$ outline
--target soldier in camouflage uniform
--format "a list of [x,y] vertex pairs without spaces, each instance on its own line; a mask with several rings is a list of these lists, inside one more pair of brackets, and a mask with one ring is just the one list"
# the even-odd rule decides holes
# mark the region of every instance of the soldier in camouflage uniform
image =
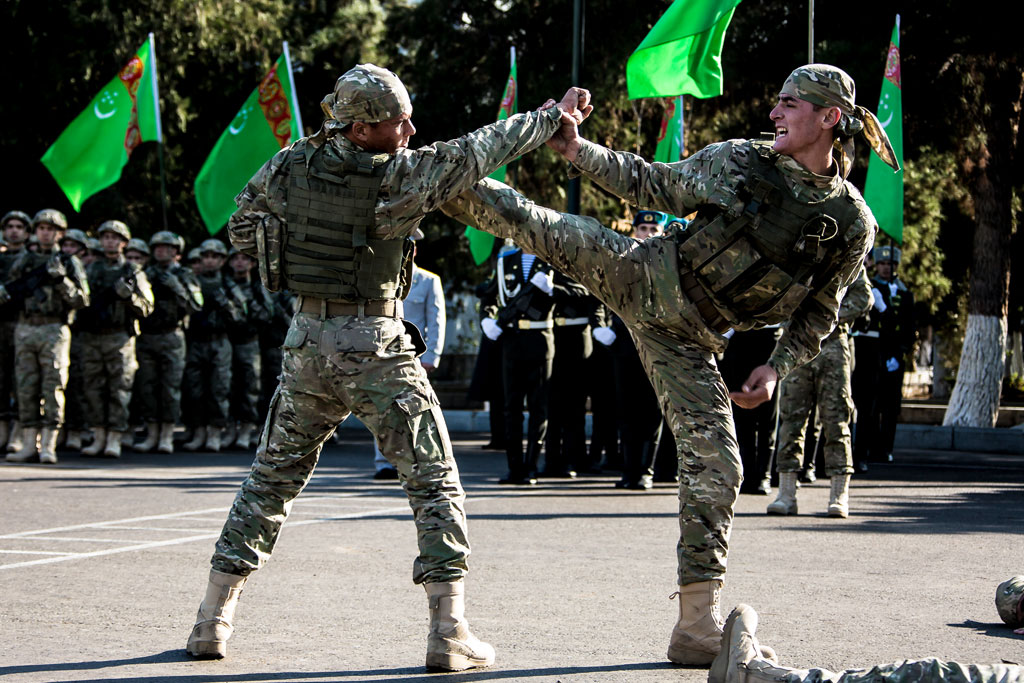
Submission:
[[414,513],[420,553],[413,566],[413,582],[426,585],[431,617],[426,663],[431,668],[458,670],[492,664],[494,649],[473,636],[465,619],[463,584],[469,550],[465,524],[464,497],[439,403],[416,356],[424,347],[415,326],[403,324],[401,298],[408,287],[411,268],[411,235],[425,215],[512,159],[542,144],[557,130],[565,110],[574,110],[582,93],[571,89],[559,108],[516,115],[454,140],[412,151],[406,146],[414,132],[409,94],[395,74],[370,64],[357,66],[341,76],[321,105],[328,117],[320,131],[280,151],[254,176],[236,200],[239,208],[228,225],[234,247],[259,259],[262,277],[271,289],[287,288],[299,296],[300,304],[285,341],[282,376],[259,443],[253,469],[238,494],[214,553],[209,587],[187,647],[194,656],[224,657],[236,600],[247,575],[267,562],[292,502],[311,477],[323,443],[352,412],[372,431],[386,458],[397,469]]
[[[81,336],[77,318],[71,325],[71,338],[69,359],[69,376],[65,392],[64,447],[68,450],[76,451],[81,449],[86,423]],[[92,261],[88,245],[90,239],[83,231],[76,229],[69,229],[60,241],[61,252],[69,256],[76,256],[86,269]]]
[[133,446],[138,452],[149,452],[155,447],[162,453],[173,453],[173,431],[181,415],[181,389],[186,357],[186,350],[184,326],[190,315],[201,310],[203,305],[202,291],[197,279],[190,270],[179,265],[176,260],[179,249],[179,238],[169,231],[160,231],[153,235],[148,245],[153,255],[153,261],[144,269],[152,287],[154,298],[154,312],[140,322],[141,334],[138,340],[136,353],[139,367],[135,385],[139,403],[140,417],[148,426],[145,440]]
[[230,277],[222,271],[228,251],[222,241],[210,238],[200,244],[202,270],[198,276],[203,302],[202,309],[192,315],[186,335],[187,349],[184,383],[184,392],[189,408],[186,412],[186,423],[193,428],[193,438],[183,446],[187,451],[203,449],[218,453],[221,447],[221,436],[229,417],[229,398],[231,385],[232,347],[228,335],[230,329],[244,319],[245,311],[243,296]]
[[850,426],[854,408],[852,399],[851,382],[853,355],[849,331],[851,322],[869,310],[873,299],[866,271],[862,267],[860,277],[848,289],[840,305],[837,328],[822,342],[821,352],[811,361],[793,370],[781,385],[778,466],[780,483],[778,498],[767,506],[767,514],[791,515],[797,513],[796,485],[805,449],[805,436],[810,413],[816,404],[822,426],[823,449],[826,472],[831,478],[831,491],[827,512],[830,517],[846,518],[848,514],[848,487],[853,468]]
[[262,423],[266,418],[271,399],[276,389],[281,371],[283,356],[282,347],[295,312],[296,298],[288,289],[270,293],[273,304],[273,318],[270,324],[261,326],[259,332],[259,340],[261,359],[261,373],[258,423]]
[[[14,451],[20,450],[21,445],[16,442],[21,429],[17,419],[17,406],[14,387],[14,332],[19,312],[17,307],[0,302],[0,452],[6,451],[8,441],[13,441]],[[10,211],[0,219],[0,231],[6,244],[6,249],[0,253],[0,287],[7,281],[10,268],[23,251],[31,221],[30,217],[22,211]]]
[[15,331],[15,375],[22,443],[18,451],[7,455],[7,460],[13,462],[27,462],[37,457],[37,440],[39,461],[46,463],[56,463],[56,441],[64,419],[65,389],[68,378],[70,335],[69,324],[74,317],[74,312],[89,304],[89,287],[83,267],[77,257],[63,255],[56,247],[56,242],[67,226],[66,217],[55,209],[44,209],[33,216],[32,223],[39,246],[36,252],[24,250],[12,265],[7,277],[6,286],[15,290],[19,285],[30,289],[18,303],[19,315]]
[[[748,605],[739,605],[734,609],[725,625],[721,651],[710,668],[708,683],[820,683],[826,681],[832,683],[1021,683],[1024,679],[1024,671],[1019,665],[1003,663],[986,665],[971,665],[935,659],[909,660],[861,669],[852,669],[837,673],[823,669],[796,669],[780,666],[773,650],[761,646],[755,635],[758,624],[758,614]],[[1011,583],[1012,579],[1000,586],[1000,590],[1013,591],[1004,587]],[[1024,577],[1015,577],[1020,583],[1020,588],[1024,588]]]
[[[845,72],[827,65],[809,65],[795,70],[784,84],[771,115],[777,134],[775,141],[733,140],[712,145],[679,163],[648,163],[634,155],[612,151],[580,138],[574,121],[567,121],[549,144],[605,189],[637,205],[680,215],[699,212],[689,228],[639,242],[602,227],[596,220],[543,209],[501,183],[485,180],[444,210],[460,220],[503,237],[511,237],[580,283],[615,311],[629,327],[675,437],[680,461],[679,615],[668,649],[669,660],[682,664],[709,664],[720,648],[722,620],[718,608],[735,502],[742,477],[729,400],[749,409],[769,399],[777,381],[818,353],[821,340],[835,328],[842,293],[856,278],[877,226],[861,195],[845,178],[852,160],[853,134],[864,131],[882,158],[898,166],[884,132],[871,113],[854,104],[854,82]],[[725,348],[724,331],[749,329],[790,321],[767,364],[754,369],[740,392],[728,393],[713,358]]]
[[82,331],[83,375],[86,415],[93,432],[93,443],[81,451],[84,456],[120,457],[123,437],[129,430],[129,402],[137,368],[135,336],[140,332],[139,320],[153,312],[154,300],[149,280],[138,264],[129,262],[122,253],[131,236],[127,225],[116,220],[107,220],[98,227],[99,238],[104,251],[104,258],[93,263],[86,269],[93,302],[82,314],[79,324]]
[[[256,264],[256,259],[233,249],[229,252],[228,271],[244,300],[245,315],[239,323],[231,327],[228,335],[232,345],[232,376],[230,402],[229,436],[222,438],[222,448],[229,448],[232,444],[244,450],[249,450],[258,417],[258,404],[261,387],[261,358],[258,331],[269,326],[274,316],[274,304],[268,291],[263,287],[258,278],[252,277],[252,271]],[[237,433],[231,428],[237,422]]]

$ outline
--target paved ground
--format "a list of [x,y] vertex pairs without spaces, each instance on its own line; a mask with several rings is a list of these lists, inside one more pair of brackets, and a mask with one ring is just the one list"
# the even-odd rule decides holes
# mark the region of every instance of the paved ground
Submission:
[[[707,672],[675,668],[663,658],[677,606],[668,599],[675,587],[676,493],[668,484],[644,494],[614,490],[611,477],[547,483],[528,491],[496,486],[502,457],[479,449],[482,440],[459,439],[456,449],[467,491],[473,545],[468,614],[476,632],[498,648],[498,664],[490,671],[427,675],[422,668],[427,619],[425,594],[410,582],[415,540],[410,513],[398,485],[371,481],[370,441],[356,433],[325,451],[316,477],[296,505],[271,563],[246,585],[227,661],[193,663],[182,650],[205,584],[212,544],[251,456],[245,454],[149,456],[132,454],[119,461],[86,460],[67,454],[56,467],[0,465],[0,676],[6,681],[282,681],[358,683],[362,681],[702,681]],[[740,496],[723,606],[747,601],[762,614],[760,635],[790,665],[840,668],[931,655],[964,661],[1024,661],[1024,639],[999,625],[992,600],[997,583],[1024,570],[1024,457],[902,450],[895,464],[877,466],[854,482],[850,520],[826,519],[827,481],[800,490],[800,517],[766,517],[764,497]]]

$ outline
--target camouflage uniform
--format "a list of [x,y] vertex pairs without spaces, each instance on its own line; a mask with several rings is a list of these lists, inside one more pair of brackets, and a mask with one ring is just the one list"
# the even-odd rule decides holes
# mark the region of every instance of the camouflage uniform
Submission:
[[[0,423],[5,423],[17,419],[17,404],[15,398],[15,376],[14,372],[15,362],[14,336],[19,312],[16,306],[10,305],[0,305]],[[12,266],[24,249],[13,251],[0,252],[0,284],[8,281],[8,276]],[[7,444],[0,442],[0,450]],[[29,224],[26,219],[25,224]]]
[[185,420],[190,427],[207,426],[222,428],[227,424],[229,413],[229,397],[231,385],[232,348],[228,335],[230,328],[242,320],[244,315],[244,300],[238,289],[226,274],[218,272],[200,274],[197,279],[201,289],[203,305],[201,310],[192,315],[186,334],[187,350],[183,389],[186,399]]
[[155,300],[153,313],[140,322],[141,333],[137,345],[138,372],[136,376],[136,388],[139,398],[140,418],[147,423],[177,423],[181,415],[181,391],[186,359],[186,348],[184,326],[188,316],[202,309],[203,301],[202,292],[197,279],[191,270],[174,263],[165,266],[155,261],[146,266],[145,273],[151,284]]
[[850,323],[865,312],[871,305],[871,287],[863,268],[861,277],[849,287],[840,307],[838,326],[822,344],[821,352],[814,360],[795,369],[781,385],[778,466],[778,472],[797,472],[801,469],[804,452],[806,428],[811,411],[816,404],[821,421],[826,472],[828,476],[853,473],[850,423],[854,409],[850,385],[853,355],[849,329]]
[[[281,379],[267,418],[251,473],[240,489],[213,556],[213,569],[232,574],[248,574],[267,561],[292,502],[312,475],[321,447],[340,422],[353,413],[371,430],[387,460],[397,469],[414,512],[420,554],[413,567],[415,583],[451,582],[465,575],[469,551],[463,506],[464,496],[436,394],[417,360],[412,336],[401,319],[402,307],[380,304],[384,315],[330,314],[327,300],[303,296],[285,341]],[[560,125],[558,109],[513,116],[452,141],[373,157],[380,184],[373,211],[373,226],[364,234],[384,251],[402,247],[424,216],[496,169],[546,141]],[[370,159],[359,147],[337,132],[347,122],[329,119],[320,135],[304,139],[278,153],[254,176],[236,200],[239,207],[228,226],[233,246],[257,259],[256,230],[264,217],[285,218],[291,171],[296,161],[293,147],[323,154],[324,164],[339,164],[344,159]],[[404,105],[391,111],[379,111],[378,122],[412,110],[403,87]],[[335,116],[348,105],[330,95],[324,105]],[[367,109],[395,104],[391,95],[366,105]],[[336,262],[343,268],[347,259],[340,253]],[[398,280],[398,271],[383,274]]]
[[229,339],[232,345],[232,357],[230,405],[230,418],[240,423],[256,424],[258,417],[258,405],[261,389],[261,361],[259,331],[271,323],[274,316],[274,304],[269,292],[255,279],[250,277],[241,281],[235,279],[235,284],[243,299],[245,314],[243,318],[229,329]]
[[[713,356],[726,348],[723,333],[729,326],[739,331],[790,320],[768,362],[781,379],[818,353],[820,342],[836,325],[840,299],[846,287],[855,279],[877,225],[856,189],[840,175],[817,176],[787,156],[778,156],[773,163],[791,197],[811,207],[824,200],[845,196],[854,217],[845,227],[842,249],[823,262],[808,288],[790,289],[787,296],[759,314],[738,314],[739,298],[707,305],[717,286],[741,279],[746,263],[731,262],[732,250],[707,261],[713,269],[701,268],[705,282],[687,286],[694,277],[681,252],[687,242],[678,230],[639,242],[602,227],[596,220],[541,208],[499,182],[484,181],[445,210],[461,220],[500,236],[512,238],[574,279],[609,306],[628,325],[676,440],[680,464],[680,535],[678,551],[680,586],[724,577],[733,510],[742,477],[729,397]],[[636,205],[683,216],[700,207],[713,216],[744,216],[753,201],[742,189],[764,142],[734,140],[712,145],[676,164],[648,163],[633,154],[614,152],[584,140],[574,165],[606,189]],[[783,231],[761,231],[757,236],[763,250],[790,253],[795,245]],[[756,300],[774,297],[775,289],[745,285],[743,294]],[[724,245],[699,242],[694,247],[714,253]]]

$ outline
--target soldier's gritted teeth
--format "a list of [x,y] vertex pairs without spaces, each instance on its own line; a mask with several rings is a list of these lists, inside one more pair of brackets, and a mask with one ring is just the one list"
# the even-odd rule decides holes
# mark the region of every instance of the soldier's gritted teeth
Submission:
[[770,119],[774,122],[776,138],[773,148],[777,152],[791,156],[807,148],[819,137],[825,133],[820,124],[827,110],[817,109],[811,103],[786,94],[780,94],[777,105],[771,110]]

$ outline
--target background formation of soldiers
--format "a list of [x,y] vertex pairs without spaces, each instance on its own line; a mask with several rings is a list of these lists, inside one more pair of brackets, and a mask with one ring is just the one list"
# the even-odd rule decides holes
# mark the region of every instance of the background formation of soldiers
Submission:
[[[294,298],[286,292],[270,294],[252,273],[256,261],[211,238],[186,254],[184,239],[169,231],[159,231],[147,242],[132,237],[129,226],[115,219],[100,224],[94,237],[69,227],[65,215],[47,208],[32,216],[13,210],[0,219],[3,241],[0,257],[0,445],[6,445],[6,461],[55,463],[57,445],[95,457],[119,457],[125,444],[141,452],[173,452],[175,426],[182,421],[189,430],[184,449],[216,451],[227,447],[250,448],[280,371],[280,345],[294,310]],[[136,427],[144,427],[144,434],[133,444]]]

